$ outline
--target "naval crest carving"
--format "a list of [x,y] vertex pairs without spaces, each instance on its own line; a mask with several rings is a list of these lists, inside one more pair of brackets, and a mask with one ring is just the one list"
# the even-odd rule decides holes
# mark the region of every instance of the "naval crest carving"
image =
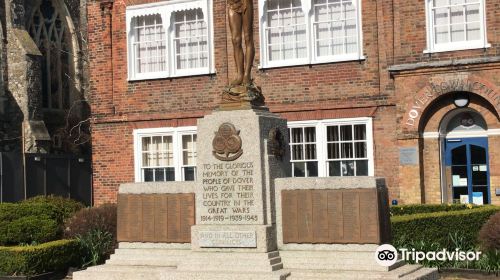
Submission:
[[233,124],[229,123],[222,123],[215,135],[212,143],[213,149],[213,156],[222,161],[232,161],[237,159],[241,156],[243,152],[242,147],[242,140],[239,135],[240,131],[235,128]]

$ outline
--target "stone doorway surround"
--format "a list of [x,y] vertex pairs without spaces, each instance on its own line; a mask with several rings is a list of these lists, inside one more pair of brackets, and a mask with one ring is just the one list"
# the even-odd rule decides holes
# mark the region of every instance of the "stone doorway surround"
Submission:
[[[399,191],[399,203],[403,204],[418,203],[443,203],[441,162],[442,156],[440,149],[439,131],[441,122],[447,113],[457,108],[453,103],[457,92],[467,92],[470,98],[469,103],[466,107],[480,113],[484,118],[488,126],[488,140],[491,147],[500,145],[500,138],[497,134],[500,128],[500,88],[495,81],[496,71],[500,57],[489,58],[467,59],[433,62],[425,62],[414,64],[395,65],[388,69],[395,81],[395,89],[398,112],[397,119],[398,124],[396,134],[400,161],[397,167]],[[492,187],[490,191],[492,204],[500,205],[500,196],[495,195],[496,189]],[[490,178],[490,186],[494,186],[500,184],[500,176],[494,174]],[[492,160],[490,169],[500,168],[500,162]],[[498,149],[492,148],[490,152],[490,158],[498,153]]]

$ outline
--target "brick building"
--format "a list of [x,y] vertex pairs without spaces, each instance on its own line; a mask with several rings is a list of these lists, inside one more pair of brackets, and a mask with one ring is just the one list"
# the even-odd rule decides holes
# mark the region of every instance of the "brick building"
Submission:
[[[287,119],[290,131],[293,176],[381,176],[387,179],[391,200],[407,203],[471,202],[500,204],[500,197],[496,193],[500,187],[500,55],[500,0],[390,0],[254,0],[254,35],[256,50],[254,78],[265,96],[269,109]],[[116,201],[117,190],[120,183],[138,181],[195,180],[196,140],[196,120],[218,107],[224,86],[228,84],[234,72],[231,39],[228,35],[226,0],[172,0],[168,1],[134,0],[93,0],[88,2],[88,23],[90,58],[90,83],[94,172],[94,204]]]

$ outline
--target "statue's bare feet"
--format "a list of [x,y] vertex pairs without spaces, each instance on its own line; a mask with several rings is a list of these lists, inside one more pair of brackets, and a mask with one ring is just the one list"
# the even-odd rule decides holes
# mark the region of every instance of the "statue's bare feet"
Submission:
[[232,86],[234,86],[241,85],[243,81],[243,77],[239,75],[229,84]]
[[243,77],[242,84],[246,85],[250,85],[252,82],[251,77],[246,75]]

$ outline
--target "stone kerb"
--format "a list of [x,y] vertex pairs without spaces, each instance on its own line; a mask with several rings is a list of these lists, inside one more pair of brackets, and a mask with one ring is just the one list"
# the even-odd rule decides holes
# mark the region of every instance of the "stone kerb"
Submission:
[[154,182],[132,183],[126,183],[120,185],[118,193],[121,194],[165,194],[188,193],[194,193],[195,191],[196,181],[187,181],[177,182],[173,181],[171,182]]

